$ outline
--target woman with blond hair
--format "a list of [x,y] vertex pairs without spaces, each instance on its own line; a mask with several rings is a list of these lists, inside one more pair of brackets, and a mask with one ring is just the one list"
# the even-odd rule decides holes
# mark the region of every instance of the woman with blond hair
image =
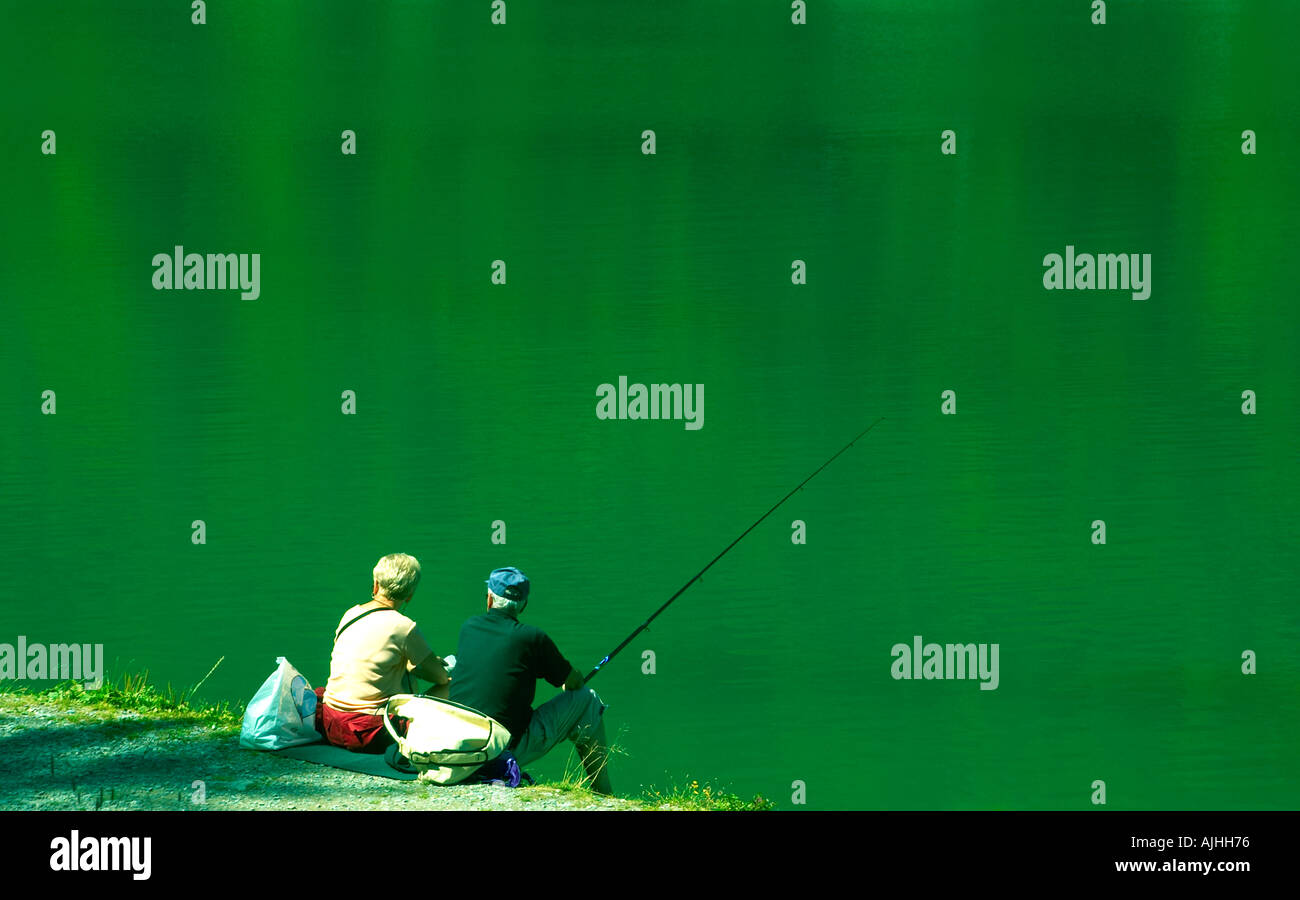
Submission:
[[317,728],[327,742],[357,752],[382,752],[393,741],[383,724],[382,709],[389,698],[398,693],[412,693],[409,678],[414,675],[434,683],[430,695],[446,699],[451,679],[442,658],[435,655],[414,621],[403,614],[421,578],[420,564],[413,556],[397,553],[382,557],[373,569],[372,599],[345,612],[335,633],[329,679],[325,687],[316,689],[319,698]]

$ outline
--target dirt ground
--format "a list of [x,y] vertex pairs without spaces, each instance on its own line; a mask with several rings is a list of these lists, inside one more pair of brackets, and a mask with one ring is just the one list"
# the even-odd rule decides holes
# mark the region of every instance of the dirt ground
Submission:
[[641,808],[638,803],[545,785],[518,788],[484,785],[443,786],[375,777],[239,748],[237,726],[216,726],[122,710],[67,709],[19,695],[0,694],[0,809],[19,810],[541,810],[632,810]]

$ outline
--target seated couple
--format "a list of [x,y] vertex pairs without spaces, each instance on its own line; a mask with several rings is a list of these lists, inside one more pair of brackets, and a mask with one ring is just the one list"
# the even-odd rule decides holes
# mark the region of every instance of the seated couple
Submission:
[[[327,742],[358,752],[382,752],[393,742],[379,714],[390,696],[413,692],[412,676],[433,682],[428,695],[465,704],[499,721],[512,734],[508,748],[522,768],[567,739],[576,743],[593,791],[610,794],[607,747],[603,719],[604,705],[543,630],[517,621],[528,602],[530,582],[517,568],[495,569],[487,580],[486,611],[467,620],[461,629],[452,674],[443,658],[435,655],[415,622],[404,614],[420,581],[420,562],[407,554],[391,554],[380,559],[373,571],[372,600],[349,609],[340,620],[333,647],[329,681],[320,694],[316,727]],[[564,689],[560,695],[532,709],[538,679]]]

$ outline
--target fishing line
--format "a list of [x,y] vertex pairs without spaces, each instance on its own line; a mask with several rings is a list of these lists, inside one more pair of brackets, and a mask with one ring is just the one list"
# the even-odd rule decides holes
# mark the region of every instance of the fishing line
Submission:
[[650,623],[665,610],[747,535],[770,515],[830,464],[874,428],[885,417],[881,417],[871,424],[825,462],[752,524],[696,574],[613,650],[602,659],[584,678],[584,685],[592,679],[606,663],[612,659],[643,631],[647,629]]

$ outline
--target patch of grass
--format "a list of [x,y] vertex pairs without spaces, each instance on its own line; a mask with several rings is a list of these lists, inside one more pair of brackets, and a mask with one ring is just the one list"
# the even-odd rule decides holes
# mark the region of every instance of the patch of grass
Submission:
[[702,784],[696,779],[685,785],[675,785],[666,789],[650,788],[644,792],[643,801],[648,808],[664,810],[727,811],[768,811],[776,809],[776,803],[759,795],[750,800],[746,800],[737,795],[718,788],[707,782]]
[[233,709],[227,701],[211,702],[195,699],[195,693],[225,658],[221,657],[201,680],[191,687],[178,690],[168,684],[161,688],[149,683],[147,670],[139,673],[128,673],[106,681],[98,688],[91,689],[76,681],[62,682],[44,690],[34,691],[22,685],[5,685],[5,693],[24,697],[68,711],[80,708],[132,712],[145,716],[179,719],[225,727],[240,725],[242,718],[242,709]]
[[[571,744],[565,764],[565,771],[558,781],[539,782],[538,786],[551,787],[589,803],[597,803],[607,797],[590,789],[590,780],[586,773],[582,752],[575,745]],[[615,778],[617,774],[617,765],[613,760],[617,757],[626,757],[627,753],[620,740],[622,732],[608,744],[607,751],[607,764]]]
[[[746,800],[735,794],[722,790],[707,782],[702,784],[696,779],[685,784],[663,789],[651,788],[644,791],[641,796],[628,801],[645,810],[741,811],[767,811],[776,809],[776,803],[757,795],[750,800]],[[592,791],[576,747],[572,747],[566,762],[564,774],[558,781],[539,783],[539,787],[553,788],[587,804],[599,803],[605,796]],[[628,755],[617,737],[609,746],[609,758]],[[617,765],[611,762],[612,777],[617,778]]]
[[566,763],[564,774],[555,782],[539,782],[539,786],[549,786],[567,793],[574,793],[595,798],[602,797],[589,789],[589,781],[575,751],[571,751]]

